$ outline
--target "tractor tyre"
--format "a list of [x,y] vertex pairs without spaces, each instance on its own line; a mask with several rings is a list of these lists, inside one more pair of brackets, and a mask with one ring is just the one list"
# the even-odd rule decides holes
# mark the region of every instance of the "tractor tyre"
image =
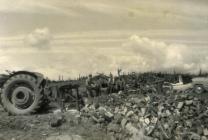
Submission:
[[204,92],[205,90],[203,86],[204,85],[195,85],[194,88],[194,92],[198,94],[200,94]]
[[27,74],[18,74],[11,77],[7,80],[3,86],[1,96],[2,106],[3,104],[4,109],[12,115],[25,115],[35,113],[37,109],[39,109],[43,100],[43,91],[41,86],[36,83],[38,83],[36,78],[31,75]]

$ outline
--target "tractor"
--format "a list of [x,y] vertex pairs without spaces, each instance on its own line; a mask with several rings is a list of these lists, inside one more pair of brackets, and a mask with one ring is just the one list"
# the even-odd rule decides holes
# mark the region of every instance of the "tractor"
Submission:
[[94,84],[95,85],[93,89],[94,89],[95,95],[98,96],[102,94],[105,94],[116,93],[122,90],[122,91],[126,89],[126,84],[123,77],[121,76],[113,77],[113,75],[108,76],[102,73],[98,73],[98,74],[92,77],[92,81]]
[[79,83],[76,81],[51,81],[45,78],[42,74],[34,72],[24,71],[18,71],[14,72],[10,72],[9,74],[1,75],[0,76],[0,89],[1,89],[0,93],[1,95],[0,102],[5,110],[10,114],[13,115],[23,115],[30,114],[34,113],[42,107],[51,102],[56,102],[59,106],[59,107],[63,109],[64,105],[64,101],[67,95],[67,97],[71,97],[73,101],[76,101],[76,104],[78,108],[79,106],[80,97],[79,92]]

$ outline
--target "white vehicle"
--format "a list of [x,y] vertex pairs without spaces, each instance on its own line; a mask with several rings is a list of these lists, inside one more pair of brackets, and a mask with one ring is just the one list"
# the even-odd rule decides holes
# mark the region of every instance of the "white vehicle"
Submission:
[[173,91],[182,92],[187,91],[187,90],[192,88],[193,87],[192,83],[190,83],[184,84],[183,79],[181,75],[179,75],[178,79],[178,83],[171,83],[165,82],[163,86],[164,89],[167,89],[165,90],[169,92]]

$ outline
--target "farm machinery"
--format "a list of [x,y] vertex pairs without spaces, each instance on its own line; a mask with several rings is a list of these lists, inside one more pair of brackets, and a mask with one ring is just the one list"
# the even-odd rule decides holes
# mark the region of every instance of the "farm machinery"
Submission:
[[200,94],[206,91],[207,93],[208,89],[208,78],[206,77],[196,77],[192,79],[192,85],[195,92],[195,93]]
[[90,85],[86,84],[88,91],[90,91],[92,95],[90,96],[98,96],[102,94],[105,94],[116,93],[122,90],[122,91],[126,89],[126,84],[124,78],[120,76],[115,76],[114,78],[112,74],[109,75],[111,76],[108,76],[102,73],[98,73],[98,74],[94,76],[90,79],[91,83]]
[[[0,75],[0,103],[8,113],[15,115],[20,115],[31,114],[43,108],[48,104],[53,102],[58,105],[59,108],[64,109],[66,100],[74,104],[74,102],[76,107],[79,111],[80,104],[84,104],[83,98],[84,99],[83,95],[79,92],[88,92],[88,98],[90,93],[92,97],[98,96],[104,93],[116,93],[120,91],[125,91],[133,88],[132,86],[136,88],[143,89],[149,89],[147,85],[152,85],[154,89],[158,92],[165,92],[173,90],[173,85],[164,81],[160,79],[156,78],[149,81],[156,81],[150,83],[143,81],[146,79],[150,79],[149,77],[145,78],[141,78],[141,82],[140,79],[130,80],[128,74],[125,78],[125,75],[115,77],[111,76],[113,75],[107,76],[103,74],[99,74],[91,78],[92,85],[85,85],[85,87],[80,86],[82,85],[81,81],[77,80],[72,81],[51,81],[46,78],[41,74],[36,72],[22,71],[18,71],[14,72],[10,72],[4,75]],[[198,83],[196,89],[200,89],[201,86]]]
[[[0,75],[0,102],[6,111],[13,115],[21,115],[30,114],[34,113],[48,104],[54,102],[59,108],[64,109],[64,104],[67,99],[71,99],[69,101],[75,103],[77,109],[79,109],[80,105],[83,104],[82,97],[79,92],[80,86],[81,84],[79,80],[69,81],[52,81],[47,79],[41,74],[36,72],[22,71],[18,71],[14,72],[9,72],[8,74]],[[91,87],[91,91],[96,94],[91,96],[99,96],[102,92],[109,93],[117,91],[122,90],[125,84],[117,78],[115,83],[109,83],[109,77],[103,74],[99,74],[91,79],[95,87]]]
[[51,102],[56,102],[63,109],[64,101],[68,96],[72,98],[76,102],[77,106],[79,106],[78,102],[79,98],[79,84],[75,81],[51,81],[46,79],[42,74],[34,72],[22,71],[18,71],[16,72],[12,72],[8,74],[4,75],[0,75],[0,82],[1,96],[0,101],[5,110],[11,114],[16,115],[22,115],[34,113],[39,109],[44,106]]

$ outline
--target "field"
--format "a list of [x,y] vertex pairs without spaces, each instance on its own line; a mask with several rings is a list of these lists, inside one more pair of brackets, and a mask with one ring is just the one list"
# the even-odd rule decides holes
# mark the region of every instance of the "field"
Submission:
[[[183,93],[174,92],[172,93],[158,93],[154,83],[151,88],[139,86],[139,87],[130,86],[126,91],[121,91],[117,93],[107,94],[102,94],[101,96],[95,97],[79,111],[69,107],[65,112],[58,112],[53,110],[58,110],[50,105],[47,111],[39,112],[33,115],[17,116],[11,116],[0,107],[0,140],[65,140],[138,140],[165,139],[173,139],[178,140],[189,139],[206,140],[208,137],[208,102],[207,93],[197,94],[190,90],[189,92]],[[52,126],[52,123],[59,121],[59,124]],[[132,82],[131,76],[127,77]],[[130,81],[128,85],[133,85]],[[143,83],[148,83],[147,81],[143,81]]]

